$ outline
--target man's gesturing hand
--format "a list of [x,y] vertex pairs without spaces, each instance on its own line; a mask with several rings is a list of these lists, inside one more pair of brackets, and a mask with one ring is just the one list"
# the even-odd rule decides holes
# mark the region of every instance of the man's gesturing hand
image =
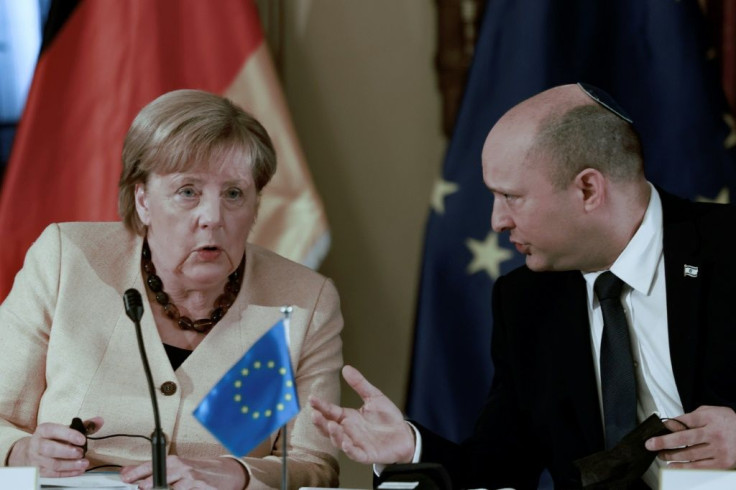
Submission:
[[341,372],[345,380],[363,400],[363,406],[358,409],[345,408],[310,396],[309,403],[313,409],[312,421],[322,434],[330,438],[331,442],[353,460],[362,463],[373,463],[386,464],[411,462],[414,452],[414,435],[398,407],[392,402],[378,389],[369,383],[357,369],[346,365]]

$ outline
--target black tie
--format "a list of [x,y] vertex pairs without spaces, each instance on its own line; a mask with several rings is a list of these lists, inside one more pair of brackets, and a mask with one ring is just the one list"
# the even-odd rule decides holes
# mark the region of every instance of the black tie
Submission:
[[607,449],[616,445],[622,437],[635,428],[637,404],[636,389],[636,381],[627,321],[621,302],[621,295],[623,281],[607,270],[596,279],[594,289],[601,305],[604,324],[601,347],[600,362],[602,397],[605,427],[605,440]]

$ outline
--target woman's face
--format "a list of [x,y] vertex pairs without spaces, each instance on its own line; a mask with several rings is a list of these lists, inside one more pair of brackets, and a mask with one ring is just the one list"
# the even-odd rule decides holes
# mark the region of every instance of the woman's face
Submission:
[[147,238],[157,272],[163,281],[166,291],[170,293],[180,289],[199,290],[220,285],[238,266],[243,256],[247,238],[255,219],[259,200],[250,168],[242,154],[231,153],[220,162],[200,165],[187,172],[164,174],[152,173],[145,184],[137,184],[135,190],[136,210],[141,220],[147,227]]

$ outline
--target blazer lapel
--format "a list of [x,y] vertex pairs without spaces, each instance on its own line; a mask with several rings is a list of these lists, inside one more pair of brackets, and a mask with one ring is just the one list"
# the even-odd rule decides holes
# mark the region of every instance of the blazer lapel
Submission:
[[662,197],[664,224],[663,244],[666,282],[667,316],[671,359],[673,370],[681,401],[686,412],[692,410],[694,378],[695,373],[692,368],[692,360],[695,359],[699,340],[697,331],[700,306],[701,284],[701,276],[709,274],[708,267],[699,253],[699,240],[697,230],[687,211],[676,198],[660,191]]
[[[137,345],[137,336],[134,325],[125,312],[122,299],[125,291],[130,288],[135,288],[140,292],[144,308],[143,315],[140,322],[142,335],[147,358],[154,378],[154,383],[160,384],[162,377],[164,382],[175,378],[174,372],[165,350],[153,316],[153,308],[161,307],[156,304],[151,304],[146,293],[146,287],[141,271],[140,259],[143,241],[142,237],[136,236],[120,248],[119,252],[113,254],[115,262],[110,275],[118,281],[115,285],[119,296],[119,305],[117,320],[123,327],[129,329],[129,333],[125,336]],[[137,348],[130,355],[140,357],[136,352]]]

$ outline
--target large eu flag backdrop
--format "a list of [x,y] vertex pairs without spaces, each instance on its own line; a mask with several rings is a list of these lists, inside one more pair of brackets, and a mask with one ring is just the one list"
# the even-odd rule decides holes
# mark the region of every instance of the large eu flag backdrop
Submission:
[[426,233],[407,411],[408,415],[456,442],[469,434],[490,387],[493,371],[490,358],[491,316],[491,290],[496,277],[522,264],[524,259],[509,247],[508,237],[490,232],[492,197],[483,184],[480,157],[482,146],[489,129],[505,111],[524,99],[553,86],[581,81],[596,85],[613,95],[632,117],[644,143],[648,180],[675,194],[694,199],[726,200],[736,185],[734,148],[736,136],[719,81],[717,63],[706,30],[705,20],[695,0],[488,0],[462,105],[440,178],[435,188]]

